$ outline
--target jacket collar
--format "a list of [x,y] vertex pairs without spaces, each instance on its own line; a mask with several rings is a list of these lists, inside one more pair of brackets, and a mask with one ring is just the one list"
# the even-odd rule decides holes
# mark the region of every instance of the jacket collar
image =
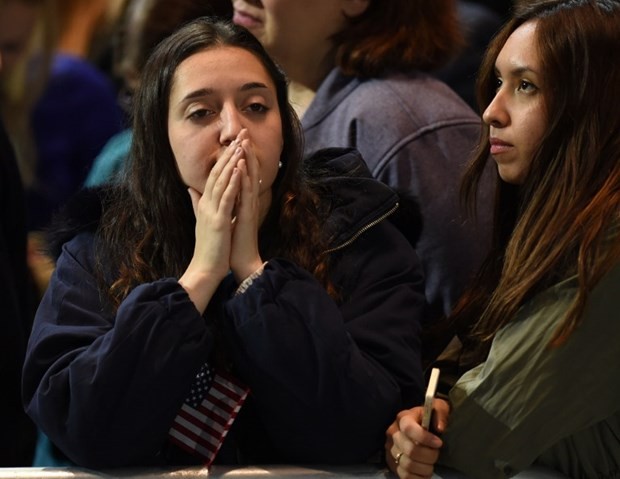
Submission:
[[329,240],[330,250],[339,249],[354,240],[359,234],[394,212],[398,206],[399,196],[390,188],[372,177],[360,153],[353,149],[343,148],[329,148],[317,151],[305,160],[311,174],[320,176],[320,185],[327,197],[331,199],[331,210],[325,224],[325,231]]

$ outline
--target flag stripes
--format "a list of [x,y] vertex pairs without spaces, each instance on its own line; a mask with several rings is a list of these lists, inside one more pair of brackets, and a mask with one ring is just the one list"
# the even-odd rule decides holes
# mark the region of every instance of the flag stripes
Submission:
[[[212,464],[228,432],[247,396],[249,391],[234,378],[216,372],[215,375],[206,365],[197,376],[197,381],[193,388],[188,399],[182,406],[174,420],[169,433],[170,440],[179,447],[201,458],[208,467]],[[201,402],[197,399],[202,397]]]

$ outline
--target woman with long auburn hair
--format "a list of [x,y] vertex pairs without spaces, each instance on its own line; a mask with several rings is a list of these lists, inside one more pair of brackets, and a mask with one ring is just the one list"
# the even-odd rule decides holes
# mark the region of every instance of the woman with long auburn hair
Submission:
[[451,318],[463,343],[461,367],[475,366],[458,379],[446,399],[436,399],[432,433],[419,427],[421,408],[401,412],[389,430],[386,451],[387,463],[403,478],[429,473],[437,460],[475,477],[509,477],[533,463],[548,465],[572,477],[614,477],[620,473],[620,387],[617,378],[620,350],[615,340],[620,334],[620,117],[620,3],[616,0],[543,0],[522,3],[513,17],[492,41],[479,75],[479,97],[486,129],[463,186],[466,198],[473,199],[489,150],[496,163],[500,181],[495,204],[495,224],[492,252],[469,291],[462,297]]

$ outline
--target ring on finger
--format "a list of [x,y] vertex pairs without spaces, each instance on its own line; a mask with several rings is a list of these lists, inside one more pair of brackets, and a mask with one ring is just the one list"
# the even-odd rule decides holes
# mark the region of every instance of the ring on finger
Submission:
[[399,465],[400,460],[404,452],[400,452],[394,457],[394,461],[396,465]]

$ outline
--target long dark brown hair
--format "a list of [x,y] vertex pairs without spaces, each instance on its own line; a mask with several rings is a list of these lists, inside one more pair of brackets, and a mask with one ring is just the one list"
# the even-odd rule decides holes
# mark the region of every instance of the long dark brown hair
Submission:
[[454,0],[392,0],[388,1],[370,0],[367,10],[359,16],[348,20],[350,25],[333,37],[336,53],[336,64],[347,75],[363,77],[378,77],[390,71],[407,71],[413,69],[428,71],[435,69],[449,60],[460,48],[463,41]]
[[[499,329],[514,318],[517,311],[532,296],[553,284],[574,275],[578,277],[578,289],[573,302],[551,340],[550,347],[562,344],[580,323],[590,292],[620,258],[618,231],[620,199],[620,114],[620,3],[616,0],[545,0],[522,2],[514,16],[498,34],[489,47],[478,76],[478,98],[480,111],[484,111],[493,99],[496,89],[495,62],[508,37],[522,24],[531,20],[536,20],[537,47],[541,61],[542,92],[548,117],[548,127],[532,160],[525,183],[517,187],[500,180],[495,203],[495,235],[491,254],[472,287],[459,302],[451,318],[461,325],[475,324],[474,335],[486,346]],[[476,189],[489,156],[489,131],[485,128],[480,146],[464,178],[463,193],[468,204],[475,204]]]
[[243,28],[225,21],[204,17],[187,24],[165,40],[156,48],[145,67],[134,105],[133,136],[128,169],[125,175],[111,191],[101,222],[98,249],[102,292],[116,308],[134,286],[165,277],[180,277],[192,258],[195,239],[195,219],[187,188],[180,177],[169,141],[167,127],[169,97],[174,74],[180,63],[197,52],[221,46],[234,46],[251,52],[262,64],[275,84],[282,125],[283,145],[281,160],[283,164],[274,183],[271,207],[259,233],[261,255],[266,259],[277,253],[296,262],[311,272],[329,289],[327,258],[320,254],[326,249],[326,240],[322,238],[316,196],[312,189],[304,187],[301,169],[302,136],[299,121],[288,102],[286,77],[255,38]]

